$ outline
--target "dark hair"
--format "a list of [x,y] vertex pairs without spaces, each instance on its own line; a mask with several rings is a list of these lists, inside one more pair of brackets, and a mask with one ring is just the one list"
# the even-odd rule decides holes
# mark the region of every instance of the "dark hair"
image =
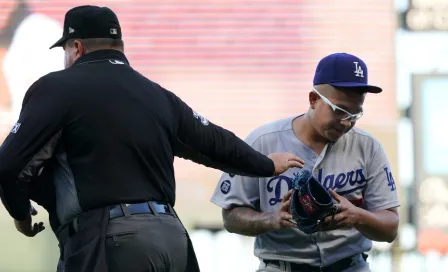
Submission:
[[113,48],[123,50],[124,48],[124,44],[123,40],[119,39],[105,38],[91,38],[87,39],[71,39],[67,41],[65,45],[70,47],[73,46],[75,40],[77,40],[81,42],[84,47],[87,51],[91,51],[108,48]]

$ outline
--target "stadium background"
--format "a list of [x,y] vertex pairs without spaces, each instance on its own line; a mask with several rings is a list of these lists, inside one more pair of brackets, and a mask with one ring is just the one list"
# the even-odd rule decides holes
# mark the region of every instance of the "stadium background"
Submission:
[[[426,75],[415,80],[422,83],[428,74],[434,74],[434,62],[438,63],[438,72],[447,70],[438,59],[448,38],[437,33],[424,37],[431,40],[432,50],[422,50],[427,45],[419,35],[428,29],[417,29],[420,33],[412,32],[401,24],[406,20],[403,14],[414,5],[409,1],[303,0],[174,0],[154,1],[150,0],[70,1],[39,0],[31,1],[15,1],[1,0],[0,6],[0,101],[1,141],[5,137],[18,115],[24,93],[31,83],[46,73],[63,68],[63,53],[61,49],[48,50],[49,46],[60,37],[65,12],[73,6],[83,4],[107,5],[116,11],[122,25],[126,53],[133,67],[148,77],[176,93],[199,112],[212,121],[231,130],[243,138],[254,128],[266,122],[303,112],[307,107],[307,98],[316,64],[323,56],[335,52],[348,52],[362,57],[369,65],[369,81],[382,86],[385,91],[379,95],[368,95],[365,107],[365,114],[358,125],[375,135],[383,144],[390,158],[402,203],[401,214],[403,231],[393,246],[376,243],[370,259],[373,270],[381,267],[383,271],[433,271],[421,269],[439,266],[444,259],[426,252],[438,245],[423,237],[424,247],[418,248],[415,216],[419,217],[415,197],[416,179],[423,177],[415,163],[414,140],[414,132],[409,116],[412,93],[417,83],[411,84],[414,72]],[[254,271],[258,261],[253,257],[252,239],[222,232],[221,212],[209,200],[221,173],[178,158],[175,164],[177,183],[177,198],[176,209],[192,234],[203,271]],[[54,271],[58,255],[57,243],[49,229],[32,239],[26,238],[15,231],[12,221],[4,209],[0,209],[0,271]],[[414,110],[414,117],[424,116],[426,107],[422,106]],[[46,220],[46,212],[40,209],[39,219]],[[443,231],[447,224],[438,222],[438,229]],[[447,84],[439,81],[438,90],[446,88]],[[437,118],[437,113],[433,111],[429,118]],[[444,253],[442,246],[435,249]],[[421,141],[431,141],[428,136]],[[413,27],[421,25],[421,19]]]

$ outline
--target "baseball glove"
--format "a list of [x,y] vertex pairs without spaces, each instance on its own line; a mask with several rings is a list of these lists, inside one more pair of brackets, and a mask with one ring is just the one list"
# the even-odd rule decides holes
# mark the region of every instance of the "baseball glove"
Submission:
[[329,216],[333,216],[333,219],[337,211],[337,207],[333,198],[325,187],[324,187],[312,176],[311,172],[307,170],[303,170],[302,172],[296,175],[293,184],[293,190],[291,198],[290,211],[296,224],[301,231],[307,234],[311,234],[320,230],[323,224],[323,219]]

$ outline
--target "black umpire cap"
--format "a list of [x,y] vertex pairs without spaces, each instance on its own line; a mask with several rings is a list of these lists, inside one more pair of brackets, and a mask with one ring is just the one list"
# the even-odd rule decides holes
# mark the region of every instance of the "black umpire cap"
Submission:
[[59,47],[64,46],[65,42],[70,39],[106,38],[121,39],[122,35],[120,24],[116,14],[110,9],[106,7],[93,6],[89,5],[83,5],[85,6],[80,6],[70,9],[65,15],[63,30],[63,36],[53,45],[49,48]]

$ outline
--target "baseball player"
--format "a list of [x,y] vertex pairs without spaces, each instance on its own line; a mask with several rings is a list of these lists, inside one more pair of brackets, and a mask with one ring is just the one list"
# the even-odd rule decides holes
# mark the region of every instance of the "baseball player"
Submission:
[[[270,123],[257,128],[247,137],[246,142],[261,153],[268,154],[274,152],[291,152],[305,160],[303,169],[293,167],[281,175],[268,178],[248,178],[227,173],[223,174],[212,197],[212,202],[221,207],[225,227],[229,232],[249,236],[255,236],[255,256],[260,259],[259,271],[343,271],[347,272],[370,271],[365,253],[371,249],[373,240],[391,242],[396,238],[399,219],[397,209],[399,203],[391,168],[386,154],[381,145],[373,136],[354,126],[356,122],[363,114],[362,107],[367,93],[380,93],[383,89],[368,84],[368,72],[366,64],[358,57],[344,53],[335,53],[323,58],[317,66],[312,89],[309,95],[309,109],[306,113]],[[330,227],[316,233],[308,235],[300,231],[295,224],[289,221],[292,217],[289,211],[292,183],[295,175],[304,169],[311,171],[316,179],[327,189],[338,203],[339,208]]]

